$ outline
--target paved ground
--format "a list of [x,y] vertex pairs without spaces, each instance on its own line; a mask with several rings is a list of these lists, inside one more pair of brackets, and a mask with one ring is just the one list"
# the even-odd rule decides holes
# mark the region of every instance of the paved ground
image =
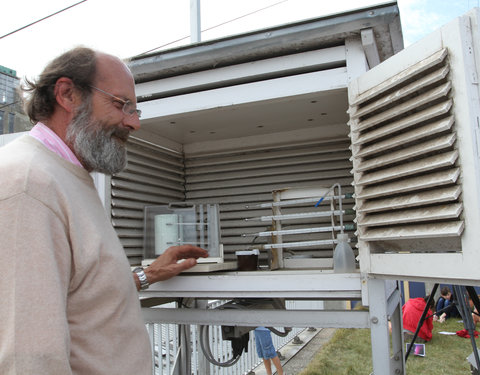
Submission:
[[[280,349],[282,356],[281,361],[286,375],[298,375],[303,369],[307,367],[310,362],[325,343],[329,341],[336,329],[328,328],[318,328],[314,331],[306,330],[298,336],[299,342],[292,341],[284,347]],[[263,364],[256,368],[249,374],[262,375],[267,375]]]

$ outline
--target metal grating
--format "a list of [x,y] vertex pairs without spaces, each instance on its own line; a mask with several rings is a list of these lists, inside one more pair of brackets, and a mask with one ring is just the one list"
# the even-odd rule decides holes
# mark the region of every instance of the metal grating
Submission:
[[[436,239],[458,237],[462,234],[463,228],[459,160],[459,154],[456,147],[456,139],[453,102],[451,98],[452,84],[449,78],[448,50],[442,49],[429,57],[354,98],[349,108],[351,133],[358,234],[359,240],[369,242],[372,246],[373,251],[420,251],[424,239],[432,238]],[[402,240],[416,239],[420,245],[416,247],[410,242],[402,244]],[[428,251],[451,251],[448,246],[435,249],[429,247]]]
[[120,239],[129,260],[132,265],[140,264],[143,256],[143,245],[144,207],[150,205],[161,205],[185,200],[184,187],[184,176],[183,155],[142,141],[130,138],[127,145],[128,165],[125,170],[111,178],[111,215],[112,223]]

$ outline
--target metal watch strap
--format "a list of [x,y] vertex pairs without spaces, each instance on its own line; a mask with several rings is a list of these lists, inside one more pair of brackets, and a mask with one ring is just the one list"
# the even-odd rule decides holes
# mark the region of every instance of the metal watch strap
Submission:
[[143,268],[142,267],[138,267],[133,270],[133,271],[138,277],[140,284],[140,290],[144,290],[148,289],[149,285],[150,285],[148,281],[145,273]]

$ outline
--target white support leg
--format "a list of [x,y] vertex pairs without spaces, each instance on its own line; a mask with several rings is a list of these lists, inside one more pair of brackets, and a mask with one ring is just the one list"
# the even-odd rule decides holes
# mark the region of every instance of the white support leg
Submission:
[[177,351],[175,359],[174,366],[172,373],[174,375],[181,375],[190,373],[191,365],[191,346],[189,341],[191,336],[190,335],[190,329],[189,325],[179,325],[180,345]]
[[[198,342],[197,347],[198,364],[198,368],[197,373],[203,375],[211,375],[210,367],[210,363],[207,359],[204,353],[201,349],[200,340],[201,340],[200,333],[200,325],[196,325],[195,328],[197,331]],[[207,300],[195,300],[195,307],[197,308],[206,310],[208,306]]]
[[[387,281],[379,279],[369,279],[368,282],[372,350],[373,370],[373,375],[405,375],[405,366],[403,352],[403,345],[401,317],[401,301],[398,283],[394,281]],[[391,320],[392,326],[392,350],[393,356],[391,356],[390,350],[389,319]]]
[[391,307],[393,307],[393,311],[390,315],[390,318],[392,330],[392,340],[393,366],[395,374],[405,374],[405,354],[404,350],[405,348],[403,334],[402,311],[402,306],[400,290],[398,285],[397,293],[393,296],[395,300],[391,302]]

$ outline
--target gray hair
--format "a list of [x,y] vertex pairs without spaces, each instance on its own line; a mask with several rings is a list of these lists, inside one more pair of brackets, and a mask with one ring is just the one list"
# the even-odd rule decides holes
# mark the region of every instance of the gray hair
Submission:
[[88,98],[91,94],[91,88],[96,72],[96,52],[90,48],[82,47],[77,47],[68,51],[56,58],[47,65],[36,81],[31,81],[25,78],[25,84],[21,86],[22,91],[28,94],[25,100],[24,108],[32,123],[47,120],[53,114],[56,102],[54,91],[57,80],[62,77],[70,78],[73,82],[76,88],[80,90],[83,99]]

